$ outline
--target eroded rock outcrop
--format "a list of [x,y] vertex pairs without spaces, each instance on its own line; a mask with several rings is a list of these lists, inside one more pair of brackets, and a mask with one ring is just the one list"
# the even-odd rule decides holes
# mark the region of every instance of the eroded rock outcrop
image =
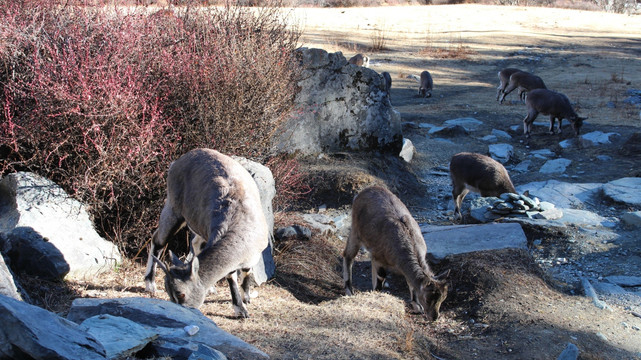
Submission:
[[300,48],[298,52],[303,69],[301,79],[298,83],[300,90],[295,99],[295,108],[289,120],[281,127],[276,146],[279,151],[290,153],[296,152],[307,154],[353,150],[378,150],[399,153],[402,146],[402,136],[400,115],[391,105],[383,77],[375,71],[364,67],[349,64],[341,52],[329,53],[321,49]]

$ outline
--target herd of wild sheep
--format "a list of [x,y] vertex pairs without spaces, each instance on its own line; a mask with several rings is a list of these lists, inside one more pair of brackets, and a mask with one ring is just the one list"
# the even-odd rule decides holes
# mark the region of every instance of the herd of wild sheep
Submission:
[[[191,307],[201,307],[209,291],[218,280],[226,278],[229,284],[235,315],[241,317],[249,317],[246,305],[250,302],[251,268],[260,261],[262,252],[268,245],[268,232],[258,189],[251,175],[235,160],[214,150],[206,149],[194,149],[173,162],[168,171],[166,201],[150,246],[145,279],[147,291],[155,292],[155,267],[160,267],[165,273],[165,288],[172,302]],[[447,278],[449,270],[435,276],[426,260],[427,247],[418,224],[402,201],[387,189],[380,186],[369,186],[356,195],[352,205],[352,226],[343,254],[343,276],[346,295],[353,295],[352,268],[354,259],[361,247],[365,247],[371,255],[372,288],[381,291],[388,271],[393,271],[404,276],[410,291],[411,308],[433,321],[438,318],[440,306],[448,292]],[[584,118],[578,117],[565,94],[548,90],[540,77],[514,68],[505,68],[498,73],[500,84],[497,90],[497,101],[502,103],[506,95],[517,88],[520,99],[525,101],[527,112],[524,122],[524,135],[529,138],[532,124],[539,113],[550,115],[550,133],[554,134],[554,123],[558,118],[560,133],[562,118],[568,119],[577,136]],[[450,163],[450,173],[456,221],[461,218],[461,202],[470,190],[485,196],[499,196],[504,193],[517,193],[507,171],[500,163],[485,155],[463,152],[453,156]],[[186,225],[194,235],[190,245],[190,253],[184,262],[169,251],[170,265],[158,259],[168,238]],[[419,97],[431,97],[433,81],[429,71],[422,71],[419,80]],[[355,66],[368,66],[370,58],[362,54],[358,54],[347,61]],[[389,92],[392,80],[389,73],[382,72],[385,89]]]

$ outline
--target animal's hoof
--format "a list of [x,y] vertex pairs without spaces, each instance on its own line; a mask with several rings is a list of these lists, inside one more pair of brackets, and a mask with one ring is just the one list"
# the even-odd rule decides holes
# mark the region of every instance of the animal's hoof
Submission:
[[156,290],[156,288],[155,283],[150,281],[146,281],[146,291],[152,294],[155,294]]
[[236,317],[239,318],[245,318],[243,319],[249,318],[249,314],[247,310],[243,308],[237,307],[239,306],[234,306],[234,312]]
[[412,312],[417,313],[423,313],[424,311],[421,305],[413,301],[411,303]]
[[347,296],[352,296],[353,294],[353,290],[347,288],[346,287],[345,292]]

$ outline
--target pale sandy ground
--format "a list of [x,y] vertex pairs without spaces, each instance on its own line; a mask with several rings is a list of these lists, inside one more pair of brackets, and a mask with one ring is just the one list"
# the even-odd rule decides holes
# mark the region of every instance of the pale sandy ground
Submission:
[[[452,36],[456,41],[460,37],[464,43],[478,44],[474,50],[490,49],[490,50],[518,48],[521,38],[562,38],[570,36],[586,37],[606,35],[613,38],[638,38],[641,34],[641,17],[617,14],[563,9],[526,7],[502,7],[482,5],[443,5],[438,6],[377,7],[369,8],[322,9],[314,8],[297,8],[291,10],[292,19],[302,27],[304,46],[321,47],[329,51],[337,51],[343,48],[335,46],[337,41],[360,41],[369,45],[371,37],[380,29],[389,34],[391,48],[399,47],[421,50],[429,36],[438,37],[438,41],[448,41]],[[498,37],[512,40],[503,40],[495,41]]]

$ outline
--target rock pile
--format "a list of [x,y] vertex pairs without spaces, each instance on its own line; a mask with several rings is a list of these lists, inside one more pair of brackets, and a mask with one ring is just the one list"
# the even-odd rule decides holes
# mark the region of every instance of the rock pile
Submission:
[[505,193],[498,197],[491,197],[472,199],[470,206],[470,215],[476,220],[482,223],[495,220],[501,217],[523,217],[533,219],[555,220],[563,217],[563,212],[550,202],[540,201],[537,197],[531,198],[525,194]]

